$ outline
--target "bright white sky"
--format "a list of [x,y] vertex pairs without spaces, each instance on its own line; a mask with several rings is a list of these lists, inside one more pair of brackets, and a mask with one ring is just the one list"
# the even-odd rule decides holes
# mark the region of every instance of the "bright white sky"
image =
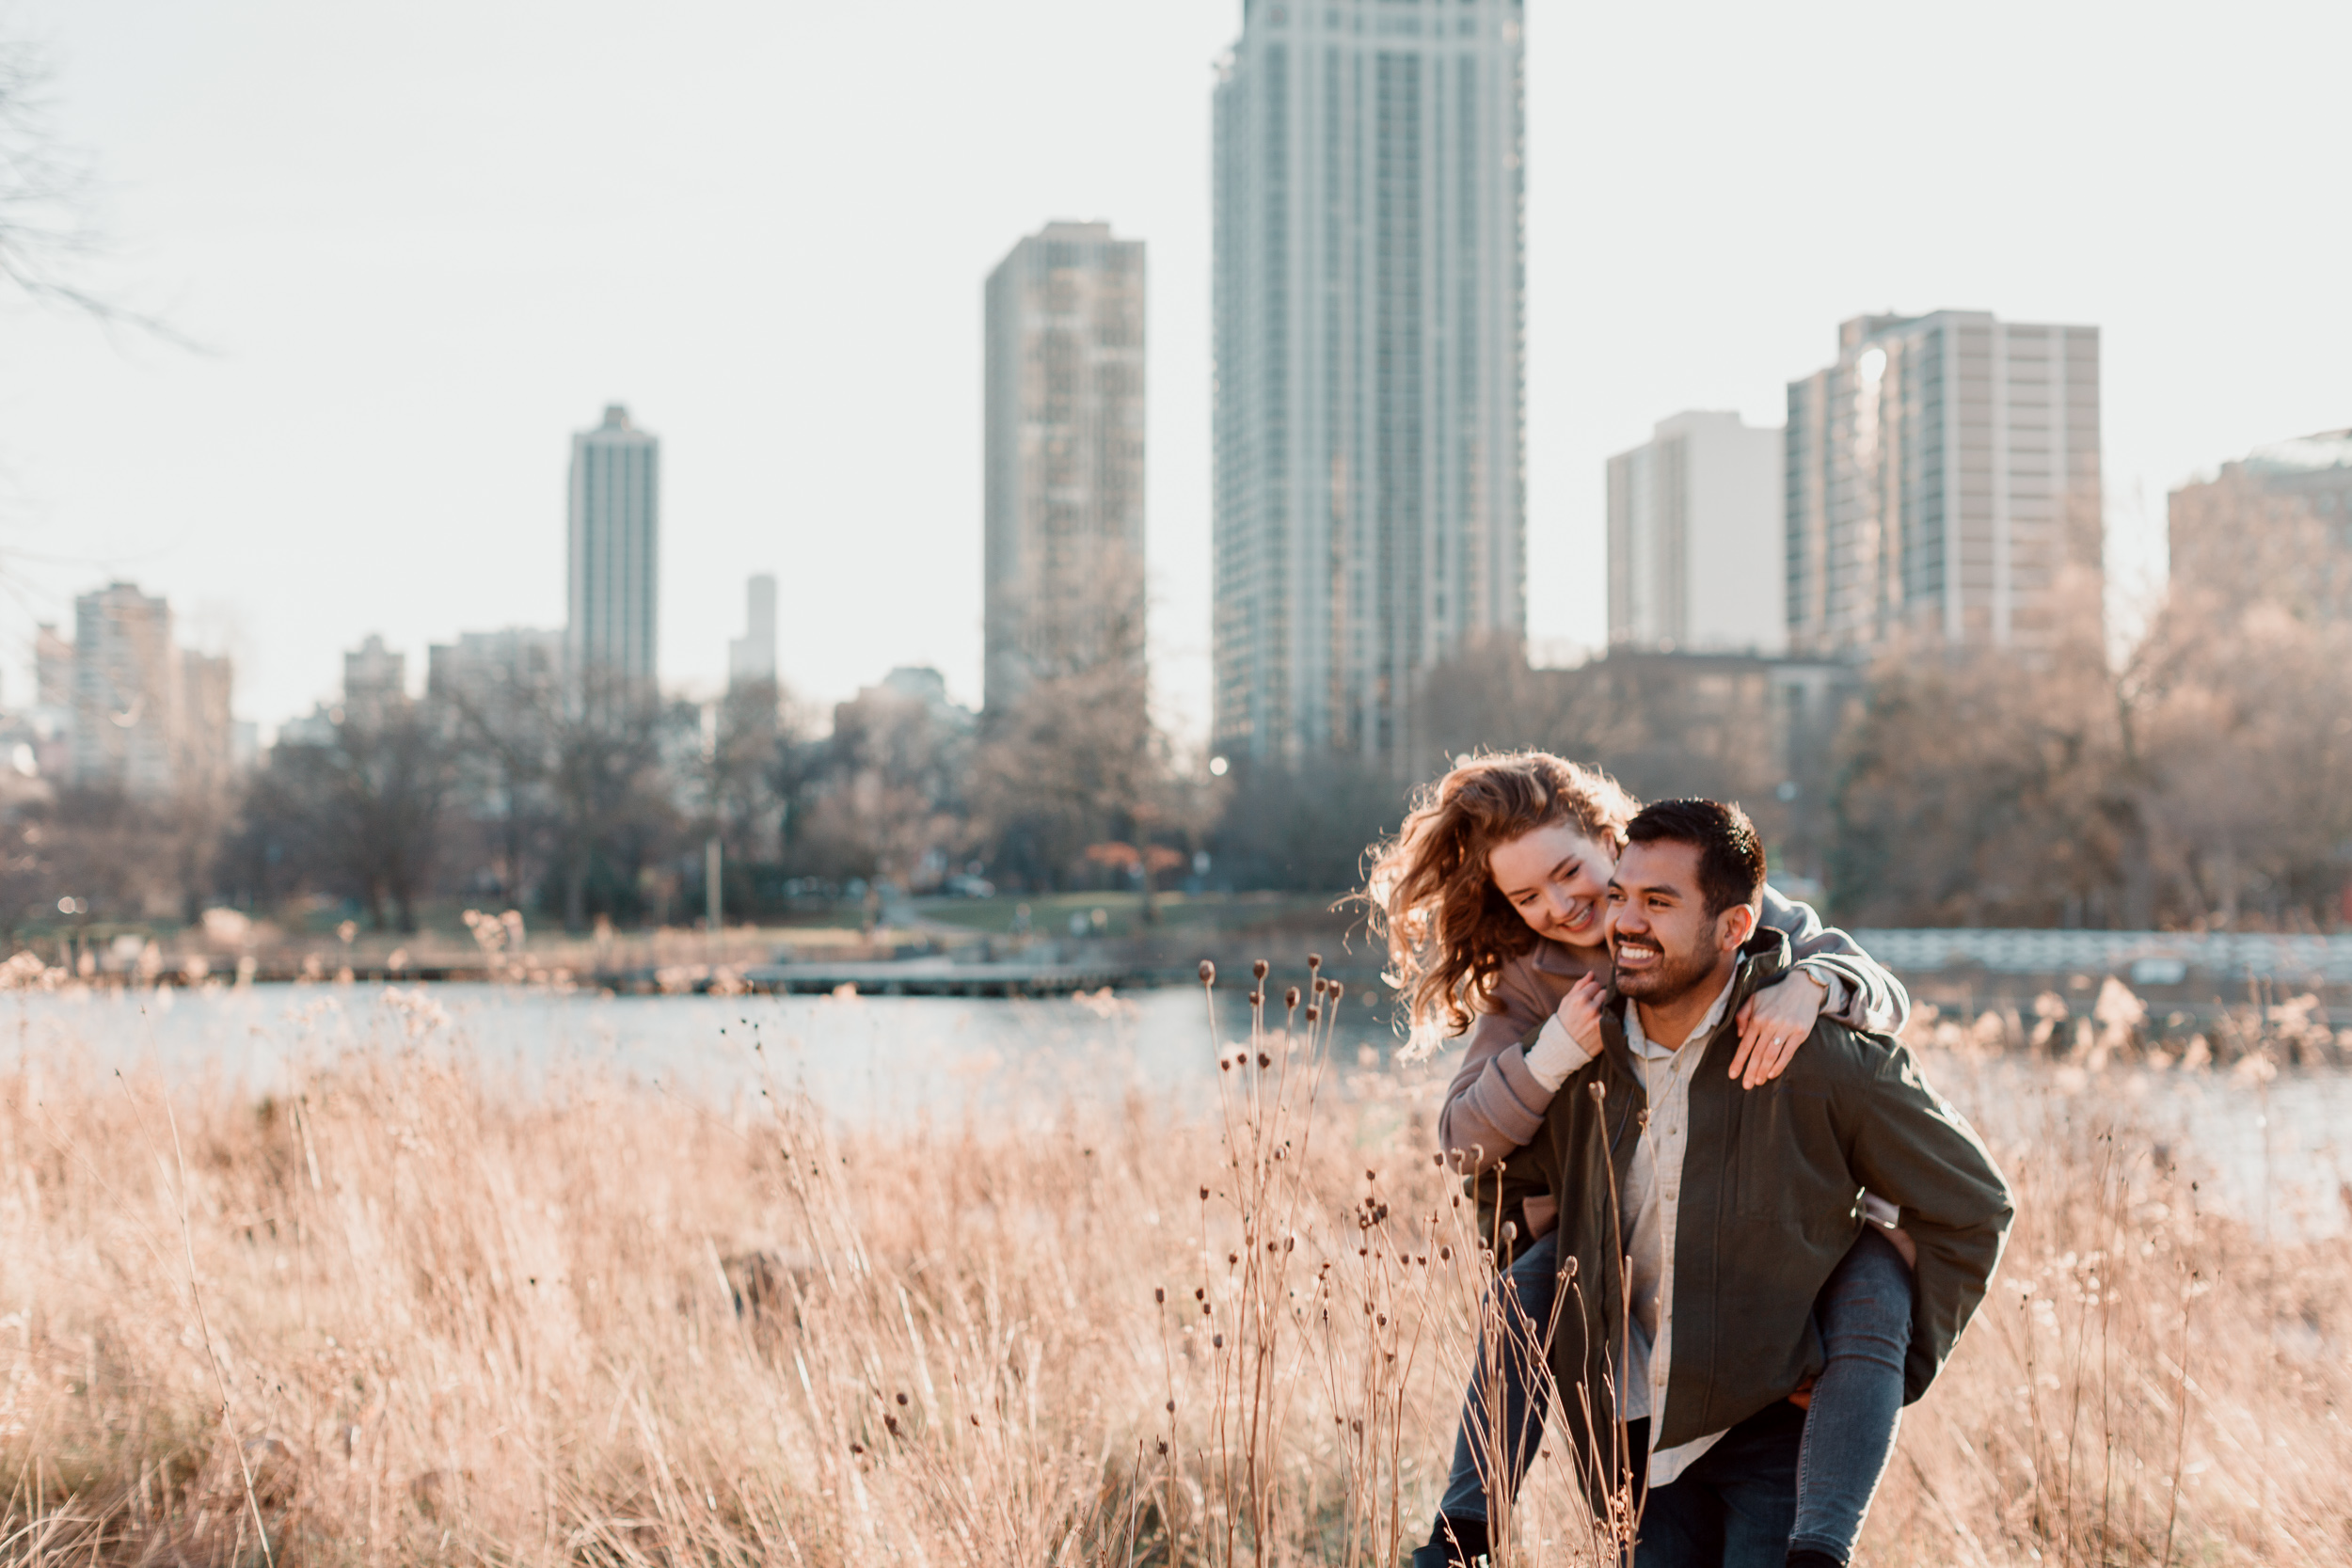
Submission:
[[[1209,101],[1213,61],[1239,28],[1237,0],[902,0],[896,4],[317,4],[312,0],[16,0],[10,22],[55,45],[63,123],[102,169],[131,293],[215,352],[197,355],[12,305],[0,309],[0,701],[23,701],[32,621],[70,618],[72,594],[119,575],[169,594],[192,641],[236,656],[239,713],[272,725],[336,689],[342,649],[380,631],[422,673],[422,646],[466,628],[561,624],[566,438],[618,399],[664,441],[662,674],[689,689],[719,684],[751,571],[781,575],[787,680],[827,702],[904,662],[935,662],[965,701],[979,695],[981,280],[1010,243],[1051,217],[1103,218],[1151,245],[1150,519],[1155,664],[1168,720],[1197,735],[1207,713]],[[2110,560],[2137,593],[2161,566],[2164,491],[2254,444],[2352,421],[2352,220],[2331,176],[2352,119],[2352,6],[2335,4],[1603,5],[1529,0],[1531,634],[1551,642],[1600,636],[1603,459],[1682,407],[1731,407],[1777,425],[1787,381],[1826,363],[1845,315],[1955,307],[2103,327]]]

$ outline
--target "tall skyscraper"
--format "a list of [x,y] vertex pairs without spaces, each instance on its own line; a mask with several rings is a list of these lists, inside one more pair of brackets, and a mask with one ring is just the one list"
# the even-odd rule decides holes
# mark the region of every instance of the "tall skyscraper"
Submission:
[[659,442],[655,436],[633,427],[624,405],[607,405],[600,426],[573,436],[569,488],[568,540],[568,620],[564,641],[568,675],[581,689],[608,692],[616,687],[649,695],[656,684],[659,538]]
[[1215,105],[1215,744],[1220,752],[1285,762],[1334,748],[1403,769],[1415,765],[1409,716],[1422,673],[1467,642],[1524,630],[1524,136],[1521,0],[1248,0],[1242,37],[1221,67]]
[[1684,412],[1656,424],[1651,441],[1609,459],[1607,467],[1609,638],[1611,644],[1662,651],[1778,653],[1785,647],[1783,431],[1749,427],[1733,412]]
[[729,641],[729,677],[731,686],[758,681],[773,682],[777,676],[777,580],[772,574],[757,574],[748,578],[746,597],[746,634]]
[[1030,682],[1123,660],[1141,673],[1144,653],[1146,251],[1142,241],[1115,239],[1107,223],[1054,222],[1018,243],[989,277],[985,292],[985,706],[995,709],[1018,697]]
[[1788,387],[1786,483],[1788,622],[1791,643],[1804,653],[1869,655],[1901,633],[1950,645],[2038,646],[2054,640],[2066,614],[2097,615],[2102,537],[2098,328],[2092,326],[2009,324],[1984,312],[1946,310],[1919,317],[1864,316],[1841,324],[1837,363]]

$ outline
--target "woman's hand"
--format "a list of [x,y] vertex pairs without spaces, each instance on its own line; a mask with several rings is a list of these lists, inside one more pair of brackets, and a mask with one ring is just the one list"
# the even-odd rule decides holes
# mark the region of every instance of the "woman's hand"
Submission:
[[1827,998],[1827,986],[1801,968],[1782,981],[1755,993],[1739,1012],[1740,1042],[1728,1073],[1751,1089],[1780,1075],[1798,1046],[1809,1036]]
[[1555,1014],[1572,1038],[1591,1055],[1597,1055],[1602,1048],[1601,1021],[1606,987],[1596,975],[1588,974],[1578,980],[1561,1001]]

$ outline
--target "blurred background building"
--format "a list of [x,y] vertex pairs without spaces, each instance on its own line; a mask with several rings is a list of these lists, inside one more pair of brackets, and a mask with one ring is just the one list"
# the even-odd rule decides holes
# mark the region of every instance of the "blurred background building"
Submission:
[[571,679],[597,684],[617,683],[650,696],[657,679],[659,530],[659,440],[633,426],[624,405],[608,405],[600,426],[573,436],[569,491],[566,655]]
[[1786,644],[1782,430],[1746,426],[1735,412],[1684,412],[1658,423],[1650,442],[1611,458],[1607,465],[1608,638],[1611,646],[1653,651],[1778,653]]
[[1471,641],[1521,636],[1524,626],[1524,94],[1520,0],[1345,0],[1289,5],[1252,3],[1216,88],[1214,173],[1214,747],[1221,752],[1292,764],[1333,749],[1408,770],[1414,688],[1430,667]]
[[1145,651],[1146,261],[1143,241],[1115,239],[1107,223],[1056,222],[1020,241],[990,276],[985,290],[985,427],[984,706],[999,709],[1038,679],[1094,670],[1111,659],[1131,663],[1141,679]]
[[777,580],[772,574],[756,574],[748,578],[746,592],[746,630],[742,637],[729,640],[729,679],[731,687],[755,682],[773,682],[777,677]]
[[1837,363],[1788,386],[1787,438],[1787,612],[1790,644],[1804,652],[1869,655],[1901,634],[1953,645],[2032,647],[2053,640],[2065,614],[2097,615],[2102,537],[2098,328],[1997,322],[1989,312],[1947,310],[1917,317],[1865,315],[1840,325]]
[[359,648],[344,653],[343,708],[350,719],[371,727],[378,726],[407,702],[405,654],[389,649],[380,635],[371,634]]
[[2280,597],[2326,620],[2352,619],[2352,430],[2334,430],[2266,445],[2222,466],[2215,478],[2184,485],[2169,496],[2168,525],[2171,576],[2176,588],[2244,600],[2265,595]]
[[[229,658],[175,647],[172,612],[166,598],[143,594],[134,583],[119,581],[75,599],[75,633],[71,648],[69,779],[74,784],[154,801],[181,792],[224,791],[230,780],[234,736],[230,711],[231,673]],[[67,653],[61,640],[47,632],[37,648],[37,695],[43,707],[64,695]]]
[[493,631],[461,633],[456,642],[427,647],[427,701],[493,730],[510,729],[529,716],[542,716],[550,709],[561,684],[565,634],[552,630],[511,627]]

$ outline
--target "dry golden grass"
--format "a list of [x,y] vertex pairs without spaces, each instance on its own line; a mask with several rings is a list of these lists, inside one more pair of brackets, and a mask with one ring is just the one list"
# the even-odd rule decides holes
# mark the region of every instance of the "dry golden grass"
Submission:
[[[1295,1035],[1276,1029],[1201,1062],[1226,1093],[1205,1126],[1150,1104],[1064,1113],[1048,1128],[837,1134],[809,1107],[758,1095],[719,1113],[582,1071],[532,1094],[430,1051],[362,1052],[266,1102],[202,1085],[115,1077],[69,1053],[36,1054],[0,1080],[0,1433],[7,1561],[235,1562],[1391,1563],[1423,1532],[1446,1461],[1483,1284],[1453,1188],[1431,1164],[1428,1078],[1325,1071],[1302,1007]],[[2345,1243],[2272,1243],[2210,1213],[2144,1135],[2110,1121],[2109,1074],[2019,1096],[2013,1066],[1952,1054],[1935,1067],[1955,1100],[2000,1093],[1995,1147],[2021,1193],[2021,1220],[1994,1295],[1943,1380],[1913,1413],[1862,1549],[1871,1563],[2331,1562],[2352,1556]],[[1528,1563],[1603,1560],[1553,1449],[1530,1481],[1512,1556]]]

